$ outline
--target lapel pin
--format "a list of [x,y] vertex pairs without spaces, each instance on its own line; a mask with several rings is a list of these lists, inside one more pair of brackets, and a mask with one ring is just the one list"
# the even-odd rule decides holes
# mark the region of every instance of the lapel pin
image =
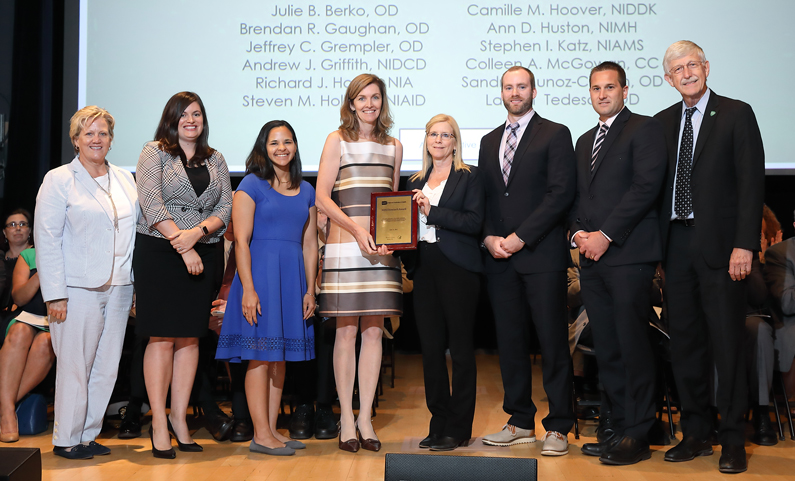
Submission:
[[714,110],[710,112],[710,116],[715,116],[716,114],[716,110],[715,112]]

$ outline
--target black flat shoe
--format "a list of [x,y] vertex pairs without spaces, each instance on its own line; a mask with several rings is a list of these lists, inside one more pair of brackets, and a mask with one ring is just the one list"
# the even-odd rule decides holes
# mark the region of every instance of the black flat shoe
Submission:
[[67,459],[76,460],[92,459],[93,455],[90,451],[86,445],[79,444],[70,448],[68,447],[61,447],[55,446],[53,449],[53,454]]
[[719,472],[724,473],[733,474],[745,472],[747,469],[747,464],[746,451],[744,446],[728,445],[730,446],[723,446],[719,462]]
[[178,445],[178,449],[183,452],[203,452],[203,447],[196,443],[182,443],[175,432],[168,416],[167,417],[167,425],[169,432],[176,440]]
[[435,434],[429,434],[428,436],[419,442],[419,448],[424,449],[429,449],[433,443],[437,442],[439,438],[439,436]]
[[450,451],[462,446],[467,446],[469,442],[469,438],[464,439],[447,436],[441,436],[436,439],[429,447],[430,451]]
[[159,450],[155,448],[153,438],[153,428],[154,427],[150,426],[149,433],[150,441],[152,445],[152,453],[153,457],[157,458],[166,459],[173,459],[177,456],[175,451],[172,446],[167,450]]
[[699,440],[691,436],[685,436],[683,440],[674,447],[667,451],[664,457],[664,461],[677,462],[690,461],[699,456],[708,456],[713,454],[712,443],[708,440]]
[[94,441],[92,441],[86,446],[93,456],[107,455],[111,454],[111,449],[98,443]]
[[611,465],[632,465],[644,460],[650,459],[651,455],[648,442],[637,440],[625,435],[616,443],[611,446],[606,452],[601,455],[600,462]]

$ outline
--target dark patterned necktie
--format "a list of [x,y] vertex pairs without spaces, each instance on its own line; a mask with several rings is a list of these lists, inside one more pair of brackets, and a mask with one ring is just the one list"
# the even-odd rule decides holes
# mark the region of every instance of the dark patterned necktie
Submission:
[[506,140],[502,170],[505,185],[507,185],[512,163],[517,145],[517,139],[516,132],[519,127],[519,123],[517,122],[509,125],[508,127],[510,131]]
[[593,172],[596,160],[599,152],[607,133],[609,128],[606,123],[601,125],[592,153],[592,158],[591,162],[590,167],[591,172]]
[[693,153],[693,147],[694,135],[692,121],[692,117],[696,107],[686,108],[686,118],[681,140],[677,166],[674,210],[677,218],[687,218],[693,211],[691,185],[691,180]]

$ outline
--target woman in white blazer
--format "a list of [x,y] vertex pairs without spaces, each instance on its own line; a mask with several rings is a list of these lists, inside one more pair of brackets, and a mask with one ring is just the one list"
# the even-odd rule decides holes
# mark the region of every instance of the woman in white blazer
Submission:
[[110,453],[110,449],[95,442],[116,379],[125,330],[133,296],[131,269],[136,223],[141,214],[135,182],[131,174],[108,163],[106,159],[113,137],[114,118],[105,110],[95,106],[88,106],[78,111],[71,119],[70,136],[76,156],[72,162],[52,170],[45,177],[37,197],[34,236],[37,247],[37,264],[43,298],[47,305],[53,347],[57,357],[53,453],[69,459],[86,459]]

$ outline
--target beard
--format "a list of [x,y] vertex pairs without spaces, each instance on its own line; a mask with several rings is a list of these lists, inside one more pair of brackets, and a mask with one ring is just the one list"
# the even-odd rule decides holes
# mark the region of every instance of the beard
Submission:
[[528,97],[527,99],[518,105],[514,106],[511,102],[511,98],[507,100],[503,99],[504,105],[507,111],[514,116],[521,117],[532,109],[532,97]]

